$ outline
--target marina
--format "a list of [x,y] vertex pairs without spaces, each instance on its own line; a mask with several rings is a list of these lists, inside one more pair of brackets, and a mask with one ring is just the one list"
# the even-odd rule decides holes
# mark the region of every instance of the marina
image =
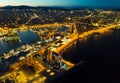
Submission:
[[[33,44],[31,43],[39,41],[39,38],[37,34],[29,30],[25,31],[18,31],[18,36],[19,34],[20,41],[14,41],[6,42],[1,40],[0,43],[0,56],[4,54],[4,53],[8,53],[10,50],[19,48],[21,46],[27,44]],[[29,37],[34,37],[32,39]]]

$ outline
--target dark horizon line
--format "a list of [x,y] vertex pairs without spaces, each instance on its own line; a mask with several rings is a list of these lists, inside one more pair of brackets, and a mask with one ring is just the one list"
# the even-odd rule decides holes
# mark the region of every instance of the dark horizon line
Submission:
[[71,8],[75,9],[73,8],[79,8],[77,9],[82,8],[86,8],[99,9],[120,9],[120,7],[116,7],[108,6],[110,7],[100,6],[81,6],[77,5],[69,6],[37,6],[23,5],[16,5],[18,6],[11,5],[8,5],[4,6],[0,6],[0,8],[4,8],[15,7],[29,7],[33,8],[42,7],[48,7],[52,8],[50,7],[55,8],[66,8],[70,9],[68,8],[73,9]]

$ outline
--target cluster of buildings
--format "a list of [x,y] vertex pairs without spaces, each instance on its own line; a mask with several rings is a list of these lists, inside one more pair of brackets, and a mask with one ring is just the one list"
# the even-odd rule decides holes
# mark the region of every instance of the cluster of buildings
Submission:
[[[58,74],[59,72],[63,72],[72,67],[70,65],[69,67],[69,62],[62,60],[61,56],[57,53],[54,51],[56,50],[61,46],[66,44],[68,42],[72,40],[69,38],[69,34],[72,34],[70,27],[64,26],[60,26],[62,27],[54,27],[31,29],[33,31],[37,33],[41,39],[41,41],[34,43],[31,45],[24,45],[14,50],[13,49],[7,53],[0,57],[1,61],[6,62],[7,60],[8,64],[6,65],[5,63],[5,66],[9,67],[8,71],[3,73],[4,77],[3,75],[0,79],[3,81],[0,81],[1,82],[6,83],[7,81],[15,83],[23,82],[24,83],[29,83],[31,80],[31,83],[35,83],[33,82],[35,81],[39,82],[42,81],[44,82]],[[8,62],[13,58],[14,58],[14,62],[10,63]],[[33,76],[35,77],[30,77]],[[31,75],[28,75],[29,74]],[[42,79],[43,77],[43,80]]]
[[[109,25],[111,25],[120,22],[120,13],[119,11],[111,10],[89,9],[53,9],[45,8],[47,9],[37,8],[33,8],[17,9],[11,8],[13,9],[0,9],[0,29],[4,30],[0,33],[3,37],[2,33],[7,33],[6,30],[1,29],[6,27],[13,28],[18,28],[22,26],[26,27],[28,27],[24,29],[29,29],[29,27],[33,25],[38,25],[38,28],[31,28],[31,30],[39,35],[40,41],[34,43],[30,45],[24,45],[14,50],[13,49],[7,53],[0,57],[0,61],[5,62],[5,66],[7,64],[8,71],[3,73],[3,76],[0,77],[0,83],[43,83],[52,78],[59,73],[63,72],[69,69],[75,65],[73,64],[68,61],[63,60],[63,59],[58,52],[61,51],[59,48],[63,51],[67,45],[65,45],[72,41],[72,37],[75,41],[75,38],[76,33],[77,35],[81,34],[90,30],[97,29],[104,26]],[[67,26],[63,26],[55,27],[57,26],[49,27],[39,27],[39,25],[46,24],[50,24],[53,23],[57,23],[59,24],[64,23],[69,24],[71,23],[76,25]],[[11,60],[15,61],[9,64],[9,60],[10,62]]]
[[26,26],[30,25],[45,24],[56,23],[54,22],[61,23],[65,23],[63,22],[71,23],[75,21],[80,22],[80,24],[89,23],[93,26],[99,26],[103,24],[106,24],[119,21],[120,17],[118,16],[120,15],[119,11],[113,10],[106,10],[102,9],[104,10],[98,9],[58,9],[52,8],[54,9],[50,8],[39,8],[41,7],[37,8],[38,7],[34,8],[16,8],[18,7],[9,9],[5,8],[0,8],[0,27],[12,27],[10,28],[20,27],[22,25],[28,25]]

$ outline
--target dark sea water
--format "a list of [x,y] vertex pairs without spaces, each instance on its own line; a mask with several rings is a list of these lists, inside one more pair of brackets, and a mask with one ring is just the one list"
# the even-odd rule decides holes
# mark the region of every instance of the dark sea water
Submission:
[[22,45],[27,44],[33,43],[34,42],[39,41],[39,38],[37,34],[29,30],[25,31],[18,31],[19,37],[20,35],[21,42],[15,41],[17,42],[8,42],[10,43],[6,42],[0,41],[0,55],[4,54],[2,53],[7,53],[8,52],[12,49],[15,49]]
[[[61,74],[57,77],[51,81],[49,82],[63,83],[120,83],[120,30],[111,30],[110,32],[103,35],[92,35],[86,38],[84,42],[83,40],[77,41],[76,47],[73,47],[75,48],[68,51],[69,52],[64,53],[63,58],[72,62],[73,63],[77,64],[79,65],[77,65],[63,74]],[[84,61],[83,64],[78,64],[82,59]]]

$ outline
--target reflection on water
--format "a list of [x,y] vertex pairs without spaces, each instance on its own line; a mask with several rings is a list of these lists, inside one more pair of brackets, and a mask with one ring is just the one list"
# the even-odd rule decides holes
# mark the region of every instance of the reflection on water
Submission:
[[29,44],[34,42],[39,41],[39,38],[37,34],[29,30],[25,31],[18,31],[19,37],[20,35],[21,42],[16,41],[12,42],[8,42],[10,43],[6,42],[0,41],[0,55],[1,55],[6,52],[10,51],[12,49],[18,48],[20,46],[24,44]]

